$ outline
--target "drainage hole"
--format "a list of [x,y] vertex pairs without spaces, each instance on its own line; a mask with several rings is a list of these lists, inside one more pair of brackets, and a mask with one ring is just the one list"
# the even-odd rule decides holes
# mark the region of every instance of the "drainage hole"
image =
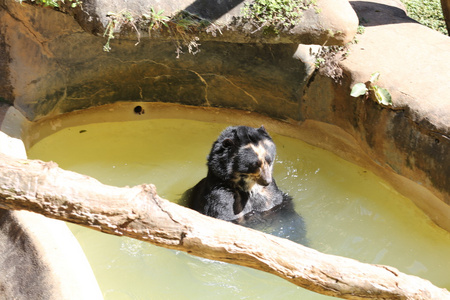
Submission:
[[145,113],[144,108],[143,110],[142,106],[139,106],[139,105],[134,108],[134,113],[138,114],[140,115]]

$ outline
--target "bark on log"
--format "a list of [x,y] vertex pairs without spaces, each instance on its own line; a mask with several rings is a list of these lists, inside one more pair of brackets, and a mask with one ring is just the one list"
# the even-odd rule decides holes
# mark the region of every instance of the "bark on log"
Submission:
[[189,209],[170,202],[159,197],[153,184],[122,188],[104,185],[92,178],[58,168],[57,164],[33,160],[25,160],[17,159],[0,154],[0,208],[29,210],[53,218],[78,224],[110,234],[134,238],[167,248],[179,250],[198,256],[253,268],[274,274],[299,286],[323,294],[348,299],[450,299],[450,294],[447,290],[436,287],[426,280],[417,277],[404,274],[394,268],[386,266],[365,264],[355,260],[321,253],[288,240],[269,235],[227,222],[207,217]]

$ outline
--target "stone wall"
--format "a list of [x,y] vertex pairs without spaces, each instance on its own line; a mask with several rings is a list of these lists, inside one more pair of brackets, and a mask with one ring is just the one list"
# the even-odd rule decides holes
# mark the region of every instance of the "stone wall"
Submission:
[[[200,31],[192,35],[144,37],[144,30],[138,44],[136,32],[124,33],[111,41],[112,50],[108,53],[101,50],[107,39],[102,35],[107,26],[106,11],[119,11],[129,9],[134,12],[148,10],[152,3],[143,4],[139,1],[129,1],[125,3],[110,1],[85,1],[82,8],[68,11],[75,17],[51,9],[15,3],[11,0],[2,0],[0,12],[0,34],[4,41],[0,46],[4,48],[6,56],[0,67],[2,74],[2,98],[7,102],[15,105],[28,119],[35,120],[50,114],[56,114],[117,101],[156,101],[220,107],[232,107],[257,111],[281,118],[286,117],[295,118],[295,107],[300,97],[305,74],[303,64],[292,58],[297,45],[294,41],[347,43],[356,32],[357,18],[347,1],[334,1],[332,7],[344,13],[337,14],[329,9],[328,0],[318,1],[323,8],[319,14],[313,10],[305,15],[302,23],[280,37],[251,35],[245,25],[233,23],[243,5],[240,0],[232,10],[229,1],[221,1],[216,6],[224,5],[222,18],[201,7],[202,1],[167,1],[162,8],[157,0],[154,4],[156,10],[165,8],[167,14],[186,9],[203,17],[217,20],[222,33],[214,36]],[[183,48],[184,54],[176,54],[178,44],[199,36],[200,52],[196,55],[189,54],[187,48]]]

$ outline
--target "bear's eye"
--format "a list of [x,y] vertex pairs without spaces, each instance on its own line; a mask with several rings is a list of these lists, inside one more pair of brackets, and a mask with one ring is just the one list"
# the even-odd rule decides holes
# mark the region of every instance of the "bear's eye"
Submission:
[[253,163],[248,166],[248,173],[257,173],[262,164],[261,161],[258,161]]
[[271,165],[273,161],[271,157],[270,156],[266,156],[265,159],[268,164]]

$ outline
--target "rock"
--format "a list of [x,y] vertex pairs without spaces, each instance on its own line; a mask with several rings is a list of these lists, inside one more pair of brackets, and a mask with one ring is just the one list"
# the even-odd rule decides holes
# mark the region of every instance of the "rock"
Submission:
[[[317,120],[337,125],[347,132],[351,132],[371,157],[381,165],[430,190],[433,194],[414,202],[421,208],[437,223],[450,230],[450,161],[449,157],[450,145],[450,86],[447,81],[450,76],[450,68],[443,65],[450,60],[450,38],[426,27],[407,17],[402,4],[395,0],[378,0],[370,2],[358,1],[350,1],[365,28],[364,34],[357,36],[358,43],[349,46],[347,59],[338,62],[344,73],[338,85],[326,76],[317,76],[313,78],[304,94],[301,112],[303,118]],[[368,81],[374,71],[381,74],[377,85],[387,89],[392,96],[393,105],[390,109],[382,107],[374,101],[350,97],[350,91],[354,84]],[[400,190],[414,201],[421,192],[410,192],[399,186]]]
[[[26,211],[11,211],[0,209],[0,299],[47,299],[51,300],[68,299],[103,299],[101,292],[91,268],[79,244],[64,222],[47,218],[41,215]],[[26,121],[20,113],[15,109],[6,105],[0,105],[0,153],[19,158],[26,159],[26,151],[21,138],[21,127]]]
[[65,223],[26,211],[11,211],[0,209],[0,283],[2,299],[41,299],[56,300],[65,299],[69,300],[88,299],[103,300],[102,295],[90,266],[80,246],[67,227]]
[[[450,60],[450,38],[430,29],[407,17],[402,4],[396,5],[399,1],[390,0],[367,2],[353,1],[352,5],[364,21],[362,25],[366,27],[365,32],[359,39],[360,43],[351,48],[356,49],[364,47],[364,51],[355,51],[342,64],[345,69],[358,69],[359,73],[353,79],[364,83],[374,71],[381,74],[379,84],[387,88],[394,97],[394,108],[401,109],[406,109],[413,122],[426,126],[430,130],[436,130],[448,134],[450,130],[450,97],[450,86],[443,78],[450,78],[450,68],[443,67],[442,63]],[[367,68],[360,68],[364,63]],[[390,32],[389,36],[386,31]]]
[[[134,18],[134,22],[138,23],[143,14],[151,15],[152,8],[155,12],[160,12],[169,19],[181,12],[186,12],[195,16],[200,20],[206,20],[212,23],[205,31],[201,30],[198,34],[202,40],[210,40],[240,43],[250,43],[261,40],[267,43],[303,43],[314,44],[343,45],[351,41],[356,33],[358,22],[357,17],[347,0],[318,0],[316,5],[311,6],[302,16],[299,23],[291,28],[281,29],[275,34],[262,29],[263,26],[248,23],[243,14],[245,2],[241,0],[211,1],[207,0],[161,1],[153,0],[149,1],[137,0],[124,1],[92,0],[83,1],[82,7],[74,9],[66,8],[86,31],[98,35],[103,35],[110,21],[107,15],[127,13]],[[144,27],[140,35],[145,37],[149,28],[138,24],[137,28]],[[173,38],[168,34],[164,34],[164,38]],[[130,38],[135,38],[131,32]]]
[[356,33],[359,21],[352,7],[347,5],[349,1],[345,0],[322,0],[317,2],[317,7],[306,12],[305,17],[301,24],[295,27],[292,31],[293,34],[305,38],[298,42],[300,43],[307,44],[330,45],[344,45],[352,41]]
[[305,64],[306,71],[306,75],[304,79],[304,81],[308,81],[313,74],[316,69],[316,61],[320,52],[322,48],[322,46],[318,45],[310,45],[300,44],[297,49],[294,55],[295,58],[300,60],[301,61]]

